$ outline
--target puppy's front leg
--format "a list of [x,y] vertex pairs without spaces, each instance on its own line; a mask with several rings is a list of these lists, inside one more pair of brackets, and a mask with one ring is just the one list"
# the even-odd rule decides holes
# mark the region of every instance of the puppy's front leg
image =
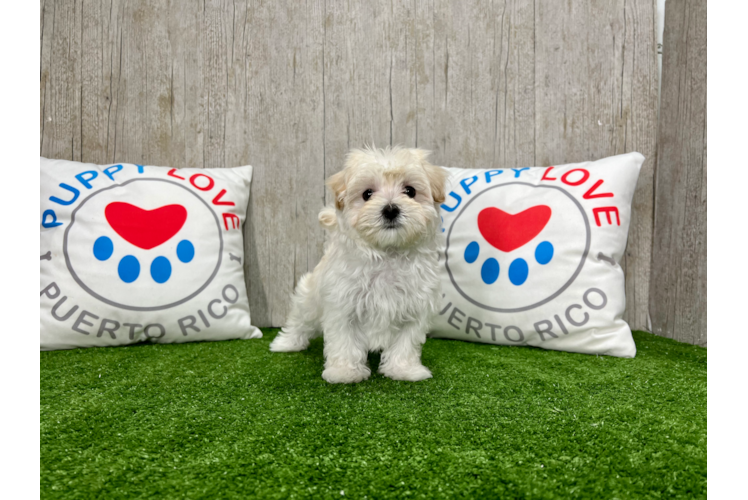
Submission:
[[395,380],[410,381],[421,381],[432,377],[432,372],[421,363],[421,354],[422,346],[426,339],[426,334],[422,326],[416,324],[405,327],[394,336],[392,344],[383,350],[379,367],[379,372],[384,375]]
[[341,327],[336,324],[324,326],[324,346],[325,368],[322,374],[323,379],[330,383],[357,383],[369,378],[371,371],[367,365],[368,347],[365,337],[357,328],[345,324]]

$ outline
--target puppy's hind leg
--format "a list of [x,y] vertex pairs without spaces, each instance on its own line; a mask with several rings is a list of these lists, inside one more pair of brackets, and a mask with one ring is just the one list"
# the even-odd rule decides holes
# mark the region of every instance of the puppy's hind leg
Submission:
[[321,306],[319,302],[319,295],[316,289],[316,276],[312,273],[308,273],[301,278],[292,297],[292,308],[285,325],[270,345],[270,352],[294,352],[308,349],[309,341],[319,335]]

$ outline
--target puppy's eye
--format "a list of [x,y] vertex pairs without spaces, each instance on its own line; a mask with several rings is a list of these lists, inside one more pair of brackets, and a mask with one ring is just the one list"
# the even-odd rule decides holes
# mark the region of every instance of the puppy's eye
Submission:
[[413,187],[409,186],[406,186],[404,191],[406,195],[410,198],[414,198],[416,195],[416,191]]
[[371,197],[373,194],[373,190],[371,189],[366,189],[368,190],[364,191],[363,196],[364,201],[368,201]]

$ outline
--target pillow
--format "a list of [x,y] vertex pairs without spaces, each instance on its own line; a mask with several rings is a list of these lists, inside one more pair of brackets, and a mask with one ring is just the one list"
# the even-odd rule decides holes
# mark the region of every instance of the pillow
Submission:
[[42,350],[125,345],[145,341],[164,343],[212,340],[260,338],[262,333],[251,324],[243,270],[244,258],[242,228],[247,209],[252,166],[227,169],[175,169],[128,164],[98,165],[40,158],[41,180],[40,233],[40,346]]
[[548,349],[623,357],[635,357],[636,349],[629,326],[622,318],[625,307],[624,274],[619,264],[626,245],[633,194],[644,157],[638,153],[629,153],[596,161],[558,166],[492,170],[448,168],[447,195],[442,206],[441,277],[443,304],[435,317],[431,336],[505,345],[529,345]]

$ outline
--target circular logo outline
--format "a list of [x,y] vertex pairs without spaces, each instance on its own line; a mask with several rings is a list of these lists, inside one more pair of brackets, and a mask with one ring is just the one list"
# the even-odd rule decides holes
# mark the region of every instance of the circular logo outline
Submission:
[[[176,182],[164,179],[154,178],[136,178],[105,188],[99,190],[91,194],[87,197],[72,211],[70,222],[64,233],[63,246],[63,254],[65,258],[66,265],[73,279],[88,293],[95,298],[107,304],[123,309],[137,311],[155,311],[167,309],[184,303],[190,300],[202,292],[213,280],[216,276],[222,262],[223,242],[223,238],[219,219],[208,203],[195,193],[184,186]],[[218,230],[219,242],[219,248],[217,264],[211,275],[207,280],[200,288],[190,295],[175,302],[161,306],[144,307],[132,306],[121,304],[106,298],[98,294],[88,287],[78,276],[73,269],[68,253],[68,235],[71,228],[74,224],[76,214],[80,208],[84,206],[86,202],[95,196],[103,192],[116,188],[125,186],[131,183],[141,181],[153,181],[169,183],[185,190],[205,205],[208,210],[213,216]]]
[[[499,184],[484,190],[468,201],[452,222],[447,237],[445,251],[445,265],[451,281],[455,289],[467,300],[473,304],[484,309],[496,312],[505,313],[521,312],[536,308],[549,302],[557,297],[567,289],[574,281],[580,273],[583,267],[589,253],[591,242],[591,229],[588,217],[579,201],[570,194],[564,189],[558,186],[538,185],[522,182],[508,182],[510,183]],[[481,303],[468,296],[459,286],[456,281],[449,266],[449,259],[448,255],[450,243],[451,234],[455,224],[460,217],[471,203],[487,192],[497,188],[504,187],[511,185],[522,185],[534,188],[541,188],[556,189],[572,200],[579,210],[582,215],[585,224],[586,236],[585,248],[579,264],[570,279],[555,292],[541,301],[535,303],[530,305],[517,308],[502,308],[492,307]]]

